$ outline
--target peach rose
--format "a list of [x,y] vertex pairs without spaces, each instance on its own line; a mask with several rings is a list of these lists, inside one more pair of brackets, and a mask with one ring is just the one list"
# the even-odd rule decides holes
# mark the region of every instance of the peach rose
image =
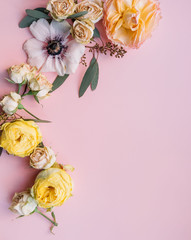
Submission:
[[161,14],[158,0],[106,0],[104,8],[105,13],[104,16],[104,23],[106,30],[107,35],[110,40],[115,43],[130,47],[131,48],[139,48],[142,43],[148,38],[150,37],[152,32],[158,24],[161,17]]
[[84,0],[75,5],[75,13],[78,13],[84,11],[88,11],[88,13],[81,17],[78,18],[81,20],[87,19],[95,23],[96,23],[101,20],[103,16],[103,12],[102,1],[100,0]]

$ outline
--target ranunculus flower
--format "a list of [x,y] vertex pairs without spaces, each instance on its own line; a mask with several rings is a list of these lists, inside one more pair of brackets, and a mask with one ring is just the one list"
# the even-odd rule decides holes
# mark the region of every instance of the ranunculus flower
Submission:
[[75,21],[73,25],[73,28],[72,33],[75,38],[76,41],[83,44],[88,44],[93,36],[94,30],[94,25],[91,21],[87,20],[82,21],[76,20]]
[[47,169],[51,167],[55,162],[56,160],[56,156],[54,152],[51,148],[47,147],[36,147],[34,151],[30,156],[30,164],[33,168],[40,169]]
[[28,40],[24,45],[24,49],[28,56],[28,62],[33,66],[35,66],[43,72],[57,72],[61,77],[65,74],[70,74],[75,72],[83,55],[85,50],[85,46],[78,43],[74,40],[69,41],[68,37],[70,33],[71,26],[67,21],[57,22],[54,20],[49,24],[47,20],[43,19],[39,19],[36,23],[35,20],[30,26],[30,30],[35,38]]
[[22,119],[18,119],[18,120],[11,122],[6,123],[2,125],[0,130],[2,131],[0,138],[0,147],[1,147],[6,150],[9,154],[12,154],[21,157],[29,156],[34,150],[41,141],[42,143],[42,136],[40,132],[39,128],[35,122],[31,121],[26,121]]
[[47,8],[50,12],[52,17],[57,21],[60,21],[67,18],[69,15],[73,14],[74,10],[74,8],[75,4],[73,0],[50,0],[48,3]]
[[14,114],[17,111],[18,107],[19,104],[21,100],[21,96],[15,92],[12,92],[8,95],[4,96],[4,97],[0,103],[0,107],[1,105],[3,110],[6,114],[10,115]]
[[32,78],[29,82],[29,86],[30,90],[35,91],[37,91],[38,92],[36,96],[40,99],[43,99],[49,96],[49,92],[50,92],[52,88],[52,84],[47,80],[46,76],[42,74],[38,74],[36,77]]
[[32,79],[37,70],[35,67],[31,67],[30,65],[26,64],[21,64],[19,65],[14,65],[9,68],[8,71],[9,76],[11,80],[17,84],[20,84],[31,79],[31,77]]
[[15,194],[12,200],[12,203],[9,209],[13,212],[18,214],[20,215],[24,215],[26,216],[33,212],[37,206],[37,203],[32,196],[31,196],[29,191],[22,191],[24,192],[16,193]]
[[98,0],[84,0],[77,4],[76,4],[74,12],[76,13],[84,11],[88,11],[88,13],[81,17],[79,17],[80,20],[87,19],[91,20],[94,23],[96,23],[102,19],[103,15],[103,5],[102,1]]
[[41,171],[38,175],[33,186],[31,190],[31,194],[37,202],[39,207],[46,208],[51,208],[56,206],[60,206],[71,196],[72,188],[72,180],[69,174],[64,171],[63,169],[55,168],[49,168],[49,169]]
[[150,37],[152,32],[158,24],[161,17],[161,14],[158,0],[106,0],[104,10],[105,10],[104,19],[104,23],[106,30],[107,35],[110,40],[115,43],[118,43],[131,48],[139,48],[142,43],[148,38]]

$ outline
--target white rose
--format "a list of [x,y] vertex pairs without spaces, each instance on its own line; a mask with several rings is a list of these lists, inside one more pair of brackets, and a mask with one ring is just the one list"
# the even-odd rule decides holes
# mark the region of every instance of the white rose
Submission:
[[29,66],[31,65],[26,64],[23,64],[19,65],[14,65],[8,69],[8,73],[11,80],[17,84],[20,84],[24,82],[25,81],[27,81],[34,77],[34,73],[35,74],[37,69],[34,67]]
[[33,168],[40,169],[47,169],[51,167],[55,162],[56,160],[56,156],[54,152],[51,148],[47,147],[41,148],[42,147],[37,147],[34,151],[30,156],[30,164]]
[[16,112],[21,99],[21,96],[15,92],[11,92],[9,95],[5,96],[4,97],[2,101],[0,103],[0,107],[1,105],[3,110],[6,114],[10,115],[14,114]]
[[96,23],[102,19],[103,15],[103,5],[102,1],[98,0],[84,0],[77,4],[76,4],[74,12],[76,13],[84,11],[88,11],[88,13],[81,17],[78,18],[82,20],[84,19],[88,19],[92,21],[94,23]]
[[21,215],[28,215],[34,211],[37,206],[37,203],[33,197],[31,196],[29,191],[22,191],[24,192],[16,193],[15,194],[12,200],[12,203],[9,209],[13,212],[18,214]]
[[30,90],[35,91],[37,91],[38,92],[36,96],[40,99],[43,99],[49,96],[49,92],[50,92],[52,88],[52,84],[47,80],[46,76],[42,74],[38,74],[36,78],[33,78],[29,80],[29,86]]

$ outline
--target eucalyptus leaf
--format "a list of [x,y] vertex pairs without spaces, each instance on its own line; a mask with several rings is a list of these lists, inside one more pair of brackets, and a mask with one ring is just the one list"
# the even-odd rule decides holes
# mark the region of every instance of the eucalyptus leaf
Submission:
[[38,7],[40,8],[35,8],[34,10],[40,11],[46,14],[49,14],[49,12],[46,8],[42,7]]
[[30,26],[33,22],[38,20],[38,19],[31,16],[25,16],[21,21],[19,24],[20,29],[21,28],[25,28]]
[[97,74],[97,77],[93,78],[92,79],[91,84],[91,88],[93,92],[96,88],[97,88],[99,76],[99,67],[98,63],[96,64],[95,65],[96,70]]
[[92,81],[94,82],[93,85],[94,87],[98,85],[97,84],[96,82],[98,81],[99,70],[97,61],[95,57],[93,57],[87,70],[86,71],[81,84],[79,91],[79,97],[83,96],[85,92],[90,85]]
[[81,17],[87,14],[89,12],[87,11],[81,11],[83,12],[79,12],[74,14],[67,17],[67,19],[73,19]]
[[[21,28],[25,28],[30,26],[33,22],[38,20],[39,19],[31,16],[29,16],[28,15],[24,17],[19,24],[20,29]],[[40,7],[42,8],[37,8],[33,9],[36,10],[46,14],[50,13],[49,12],[46,8]]]
[[54,82],[53,83],[52,91],[50,92],[53,92],[54,91],[62,85],[68,77],[69,75],[70,74],[66,74],[63,76],[57,76]]
[[27,15],[32,17],[35,18],[39,19],[42,18],[46,19],[50,19],[50,15],[49,17],[46,13],[36,10],[26,9],[26,11]]
[[4,148],[0,147],[0,157],[2,155],[3,149]]
[[98,29],[95,27],[93,37],[96,38],[100,38],[100,34]]

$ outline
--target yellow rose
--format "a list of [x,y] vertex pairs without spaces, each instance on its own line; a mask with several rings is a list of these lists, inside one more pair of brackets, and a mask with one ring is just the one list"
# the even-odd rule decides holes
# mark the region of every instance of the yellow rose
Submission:
[[94,25],[91,21],[87,20],[82,21],[76,20],[75,21],[73,25],[73,28],[72,33],[75,39],[78,43],[87,44],[88,44],[93,36],[94,30]]
[[152,32],[158,24],[161,17],[161,14],[158,0],[106,0],[104,10],[105,11],[104,18],[104,23],[106,30],[107,35],[110,40],[117,43],[133,48],[139,48],[142,43],[148,38],[150,37]]
[[2,133],[0,137],[0,147],[1,147],[6,150],[9,154],[11,154],[22,157],[29,156],[37,146],[42,140],[42,137],[38,127],[33,121],[25,121],[21,119],[15,121],[3,124],[1,128]]
[[84,11],[88,11],[88,13],[81,17],[78,18],[82,20],[84,19],[88,19],[92,21],[94,23],[96,23],[102,19],[103,15],[103,9],[102,5],[103,5],[101,0],[84,0],[77,4],[76,3],[75,9],[75,13],[81,12]]
[[73,14],[75,5],[73,0],[50,0],[47,6],[47,10],[49,10],[52,16],[55,20],[60,21],[67,18],[68,16]]
[[37,202],[39,207],[46,208],[51,208],[56,206],[60,206],[71,196],[72,188],[72,180],[69,174],[64,171],[63,169],[57,168],[49,168],[49,169],[41,171],[38,175],[33,186],[31,190],[31,194]]

